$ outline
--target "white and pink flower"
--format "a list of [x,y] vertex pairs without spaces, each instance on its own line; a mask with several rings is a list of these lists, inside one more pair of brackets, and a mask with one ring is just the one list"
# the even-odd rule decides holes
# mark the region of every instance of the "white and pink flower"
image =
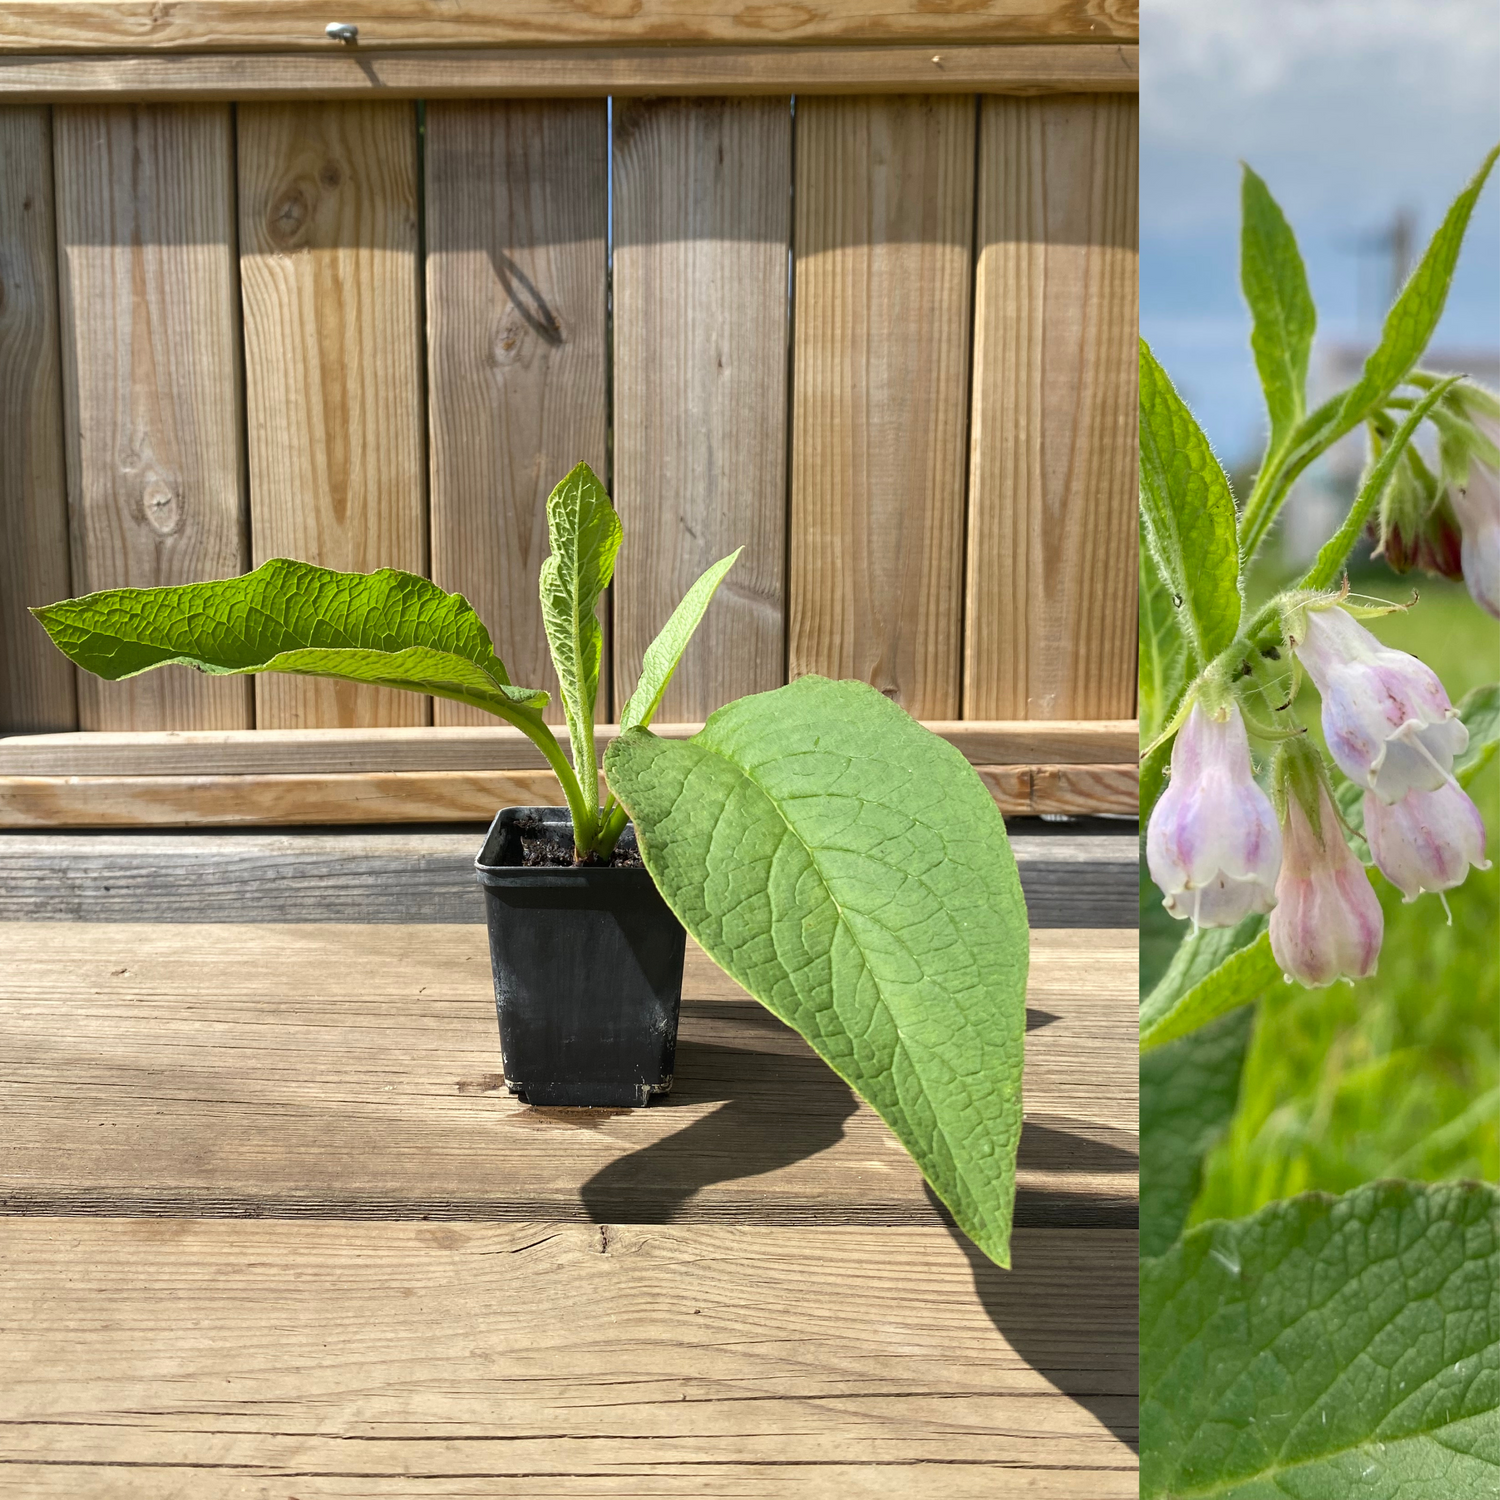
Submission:
[[1270,911],[1281,854],[1281,836],[1270,800],[1253,779],[1247,734],[1239,710],[1232,704],[1217,717],[1195,704],[1176,738],[1172,751],[1170,780],[1152,812],[1147,831],[1147,860],[1152,877],[1165,894],[1164,906],[1175,918],[1192,920],[1199,927],[1231,927],[1250,914]]
[[1412,791],[1436,792],[1449,778],[1454,757],[1466,748],[1469,737],[1435,672],[1412,656],[1387,647],[1337,605],[1307,608],[1304,640],[1295,643],[1296,652],[1322,696],[1322,724],[1330,752],[1347,777],[1392,805]]
[[[1466,484],[1449,486],[1449,499],[1462,531],[1461,558],[1464,579],[1474,601],[1490,614],[1500,619],[1500,470],[1476,454],[1470,454]],[[1500,448],[1500,420],[1481,409],[1470,413],[1475,430],[1494,448]]]
[[1476,805],[1454,782],[1448,781],[1435,792],[1412,792],[1392,806],[1368,791],[1363,800],[1365,834],[1377,866],[1403,893],[1405,901],[1414,901],[1421,892],[1440,892],[1463,884],[1470,866],[1485,870],[1485,826]]
[[1283,837],[1283,860],[1276,886],[1276,905],[1269,918],[1269,936],[1273,953],[1284,974],[1311,988],[1325,987],[1341,976],[1356,979],[1374,974],[1383,935],[1383,917],[1379,901],[1364,870],[1344,839],[1320,771],[1316,778],[1316,827],[1295,791],[1288,789]]

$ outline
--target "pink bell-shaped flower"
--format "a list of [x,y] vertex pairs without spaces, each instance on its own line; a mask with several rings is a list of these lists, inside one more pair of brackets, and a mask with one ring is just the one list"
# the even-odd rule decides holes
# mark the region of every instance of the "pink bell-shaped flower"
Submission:
[[1281,836],[1270,800],[1253,779],[1247,734],[1238,708],[1232,704],[1217,718],[1196,703],[1175,740],[1171,759],[1172,775],[1151,815],[1147,833],[1147,859],[1152,877],[1165,894],[1164,906],[1176,919],[1191,919],[1199,927],[1231,927],[1250,914],[1270,911],[1281,852]]
[[1462,884],[1471,865],[1485,870],[1485,826],[1476,805],[1454,782],[1448,781],[1435,792],[1411,792],[1395,805],[1387,805],[1368,791],[1363,800],[1365,833],[1377,866],[1410,902],[1423,892],[1440,892]]
[[1385,646],[1341,607],[1308,607],[1304,640],[1294,643],[1297,654],[1322,695],[1322,724],[1330,752],[1347,777],[1388,803],[1396,803],[1411,790],[1436,791],[1449,777],[1454,756],[1466,749],[1469,736],[1435,673],[1416,658]]
[[[1500,618],[1500,471],[1474,454],[1470,458],[1466,485],[1450,487],[1449,498],[1462,532],[1461,558],[1464,579],[1475,602],[1493,616]],[[1495,447],[1500,448],[1500,421],[1484,412],[1474,412],[1472,418],[1475,429]]]
[[[1316,822],[1311,819],[1298,792],[1288,787],[1283,835],[1283,861],[1276,887],[1276,906],[1268,919],[1271,949],[1284,974],[1310,988],[1324,987],[1341,976],[1359,979],[1374,973],[1383,935],[1383,914],[1369,878],[1345,841],[1320,768],[1311,779],[1315,789]],[[1303,797],[1313,789],[1305,786]]]

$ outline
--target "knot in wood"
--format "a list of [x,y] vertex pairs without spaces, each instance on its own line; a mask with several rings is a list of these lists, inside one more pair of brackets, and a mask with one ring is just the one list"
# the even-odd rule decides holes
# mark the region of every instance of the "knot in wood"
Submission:
[[311,222],[313,205],[307,189],[300,183],[288,188],[274,200],[267,221],[268,234],[273,243],[284,249],[300,248],[306,241],[307,231]]

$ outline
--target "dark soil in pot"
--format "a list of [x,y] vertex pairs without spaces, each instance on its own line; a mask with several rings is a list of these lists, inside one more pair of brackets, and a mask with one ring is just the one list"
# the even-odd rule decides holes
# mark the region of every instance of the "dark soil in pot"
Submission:
[[646,1105],[651,1095],[669,1091],[672,1082],[686,934],[641,863],[632,828],[627,828],[610,863],[574,864],[571,824],[566,808],[506,808],[494,820],[475,864],[485,895],[505,1079],[509,1090],[533,1105],[608,1108]]

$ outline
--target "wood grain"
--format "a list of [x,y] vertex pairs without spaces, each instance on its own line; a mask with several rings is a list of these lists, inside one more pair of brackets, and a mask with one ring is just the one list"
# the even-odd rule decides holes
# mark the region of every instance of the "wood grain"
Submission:
[[964,693],[964,713],[974,717],[1076,718],[1127,715],[1134,705],[1136,636],[1137,111],[1135,101],[1101,96],[1025,100],[989,98],[982,101]]
[[[78,594],[111,587],[177,584],[240,573],[246,566],[231,122],[227,105],[154,105],[58,109],[54,134],[72,589]],[[174,667],[115,684],[78,674],[79,723],[87,730],[247,728],[253,721],[248,683]]]
[[0,107],[0,728],[21,731],[68,731],[78,727],[74,668],[51,644],[26,609],[69,595],[69,569],[61,397],[50,111],[44,107]]
[[[823,0],[793,7],[746,5],[739,0],[641,0],[627,7],[552,0],[353,0],[339,9],[339,18],[359,25],[359,49],[517,44],[638,44],[852,42],[937,42],[1136,41],[1138,29],[1136,0],[975,0],[960,7],[938,9],[923,0]],[[12,0],[0,5],[0,51],[66,51],[331,49],[323,30],[330,12],[309,0],[180,0],[168,7],[146,0]]]
[[[0,776],[0,828],[220,826],[488,821],[501,806],[564,805],[561,788],[551,770],[469,770],[283,774],[201,775]],[[975,767],[1005,816],[1023,816],[1045,813],[1136,815],[1138,800],[1137,768],[1133,765],[1117,767]]]
[[[0,775],[33,776],[306,774],[367,771],[544,769],[546,762],[530,738],[506,724],[482,728],[458,727],[423,729],[197,731],[0,735]],[[1131,760],[1139,742],[1135,720],[1114,721],[928,721],[925,726],[959,749],[973,765],[991,765],[1022,762],[1070,765],[1112,765]],[[651,731],[659,737],[687,738],[701,730],[702,724],[655,721]],[[601,754],[618,732],[617,725],[596,726],[596,744]],[[569,742],[565,727],[556,731],[565,748]]]
[[[537,596],[539,570],[549,551],[545,503],[552,488],[580,459],[606,475],[606,258],[609,145],[603,101],[437,103],[427,109],[425,154],[432,576],[443,588],[462,592],[484,619],[513,680],[554,694],[545,715],[555,723],[563,717]],[[481,710],[438,698],[432,708],[439,725],[480,725],[494,721]]]
[[1018,1231],[1012,1272],[976,1263],[945,1230],[703,1226],[187,1223],[29,1220],[0,1225],[0,1316],[10,1333],[0,1350],[0,1468],[18,1496],[152,1500],[520,1495],[702,1497],[897,1497],[938,1485],[946,1500],[1021,1494],[1041,1500],[1122,1500],[1135,1495],[1135,1240],[1126,1231]]
[[[0,1099],[6,1121],[0,1213],[332,1218],[937,1225],[942,1222],[913,1163],[881,1121],[806,1046],[690,945],[674,1090],[663,1105],[618,1113],[530,1110],[502,1085],[486,932],[482,926],[37,924],[0,926],[7,961],[0,975]],[[1136,936],[1131,928],[1033,933],[1023,1135],[1018,1170],[1017,1224],[1131,1227],[1135,1210]]]
[[785,681],[786,400],[791,179],[791,100],[623,100],[614,110],[614,497],[626,533],[614,587],[615,703],[623,706],[635,686],[643,653],[694,581],[715,561],[743,547],[666,691],[660,712],[667,719],[700,719],[736,697],[777,687]]
[[25,102],[103,102],[154,99],[272,100],[298,98],[437,98],[680,95],[954,92],[1040,93],[1138,90],[1138,48],[1132,44],[1085,46],[1065,44],[897,46],[530,47],[501,50],[266,53],[0,56],[0,97]]
[[927,97],[893,99],[811,99],[799,104],[796,128],[796,212],[789,672],[793,678],[807,672],[867,680],[922,719],[959,717],[965,436],[968,383],[975,107],[973,100]]
[[[101,922],[464,923],[484,921],[483,893],[475,878],[474,860],[485,836],[483,823],[436,830],[429,828],[284,829],[273,831],[12,831],[0,840],[0,921]],[[1129,825],[1115,833],[1075,832],[1071,826],[1043,825],[1045,832],[1016,832],[1029,823],[1011,825],[1010,840],[1032,928],[1138,926],[1138,842]]]
[[[391,567],[427,572],[425,477],[418,299],[415,115],[408,103],[247,105],[238,111],[238,157],[253,560],[287,555],[346,571]],[[257,722],[272,728],[424,724],[431,720],[426,700],[394,690],[279,675],[257,679]]]

